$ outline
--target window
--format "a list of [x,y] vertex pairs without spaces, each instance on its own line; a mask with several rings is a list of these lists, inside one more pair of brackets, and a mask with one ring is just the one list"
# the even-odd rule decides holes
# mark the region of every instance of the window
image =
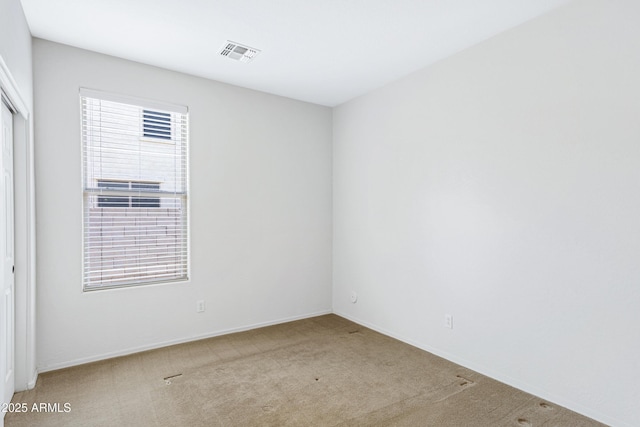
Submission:
[[[160,208],[160,197],[144,197],[122,196],[103,195],[98,197],[98,207],[112,207],[117,208],[121,207],[125,208],[132,207],[143,207]],[[102,188],[108,190],[120,190],[124,189],[131,190],[160,191],[160,183],[127,181],[118,181],[98,180],[97,184],[98,188]]]
[[83,181],[83,287],[84,291],[183,280],[188,280],[188,182],[188,113],[186,107],[167,105],[83,89],[80,94],[82,113]]

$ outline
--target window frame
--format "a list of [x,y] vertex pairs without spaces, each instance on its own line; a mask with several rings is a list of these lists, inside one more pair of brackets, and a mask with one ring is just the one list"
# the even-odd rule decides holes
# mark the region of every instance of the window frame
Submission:
[[[82,292],[105,290],[136,288],[164,284],[183,284],[191,281],[191,243],[189,170],[190,166],[189,149],[190,144],[189,129],[189,111],[188,107],[151,100],[99,91],[80,87],[80,106],[82,159],[81,164],[83,173],[82,186],[83,201],[82,248]],[[165,210],[162,200],[167,199],[180,212],[176,218],[176,226],[181,240],[177,247],[180,255],[176,255],[181,262],[166,264],[183,272],[179,277],[160,278],[149,276],[115,284],[89,283],[87,277],[87,267],[86,254],[90,250],[86,232],[87,210],[92,203],[89,199],[92,194],[95,198],[93,206],[98,207],[98,198],[100,194],[98,181],[118,182],[127,183],[129,188],[109,189],[104,187],[100,188],[120,197],[129,197],[129,206],[122,209]],[[94,180],[92,185],[86,186],[86,143],[84,133],[85,112],[82,100],[88,98],[92,98],[99,101],[106,101],[126,104],[140,108],[140,140],[160,144],[176,144],[174,136],[177,132],[181,133],[181,168],[180,181],[174,182],[174,191],[164,191],[160,189],[163,181],[154,179],[115,179],[108,177]],[[143,119],[142,111],[155,110],[167,111],[182,116],[179,132],[173,118],[171,120],[171,138],[167,139],[144,136]],[[149,197],[159,200],[158,206],[134,206],[134,199],[138,198],[143,199]],[[133,187],[148,184],[159,187],[149,189]],[[109,210],[119,209],[115,207],[104,207]],[[176,185],[180,185],[183,191],[178,191]]]

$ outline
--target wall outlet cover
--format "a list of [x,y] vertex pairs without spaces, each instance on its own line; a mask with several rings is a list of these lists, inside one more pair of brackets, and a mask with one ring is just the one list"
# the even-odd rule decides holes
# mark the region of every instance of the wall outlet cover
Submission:
[[205,311],[205,301],[203,300],[198,300],[196,306],[196,312],[200,313]]
[[453,315],[449,314],[445,314],[445,321],[444,325],[446,328],[453,329]]

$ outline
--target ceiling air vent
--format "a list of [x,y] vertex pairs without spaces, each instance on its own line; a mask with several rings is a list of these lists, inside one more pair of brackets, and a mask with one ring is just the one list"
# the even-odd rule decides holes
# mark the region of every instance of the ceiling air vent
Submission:
[[260,51],[260,50],[236,43],[237,42],[227,41],[220,52],[220,55],[224,56],[228,58],[242,62],[248,62],[252,60]]

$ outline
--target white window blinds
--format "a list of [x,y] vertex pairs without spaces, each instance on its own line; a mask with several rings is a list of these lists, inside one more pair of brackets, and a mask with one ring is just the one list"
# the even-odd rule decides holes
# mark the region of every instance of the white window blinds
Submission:
[[83,89],[81,93],[83,161],[83,237],[84,243],[83,282],[84,290],[91,290],[188,279],[188,220],[187,216],[188,196],[188,114],[186,108],[124,97]]

